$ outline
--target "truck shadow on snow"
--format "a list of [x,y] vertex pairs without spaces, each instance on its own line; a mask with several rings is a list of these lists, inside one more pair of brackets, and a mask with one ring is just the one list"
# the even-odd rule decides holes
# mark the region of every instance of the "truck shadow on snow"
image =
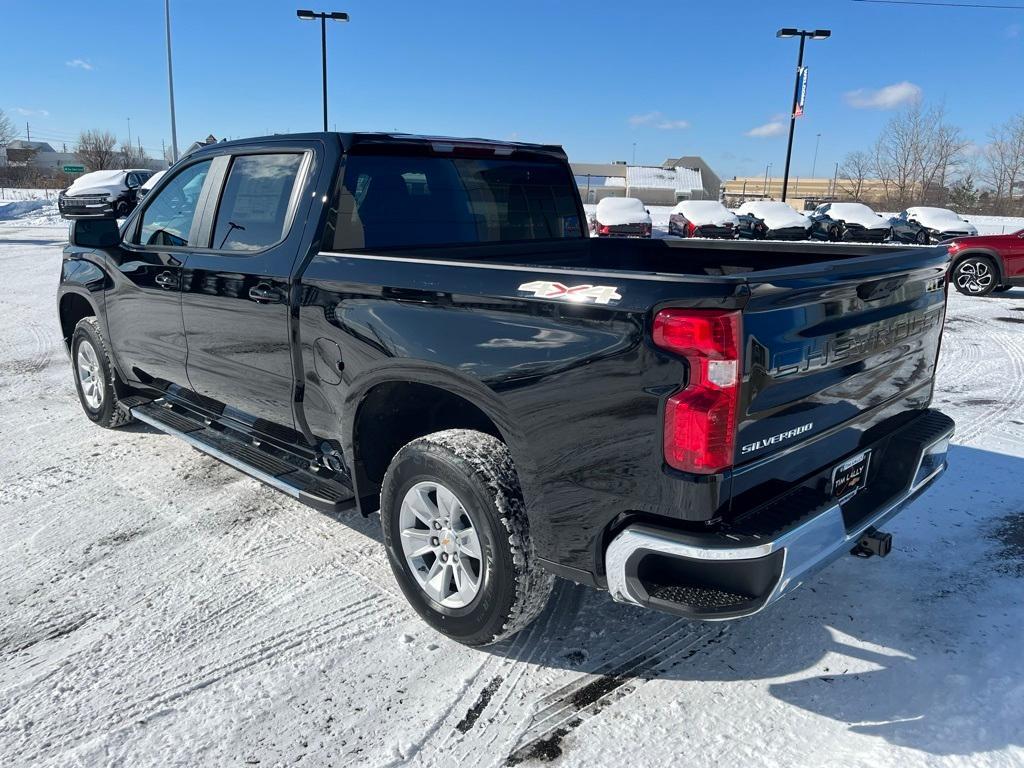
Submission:
[[[880,737],[893,744],[937,755],[967,755],[1024,744],[1020,720],[1024,656],[1019,650],[1024,631],[1024,609],[1019,598],[1024,572],[1024,503],[1018,482],[1024,471],[1024,459],[966,447],[951,449],[949,470],[942,481],[886,528],[894,534],[894,552],[888,559],[841,559],[780,603],[749,619],[723,624],[697,623],[617,604],[604,593],[559,581],[550,605],[527,635],[486,650],[524,662],[582,672],[554,692],[544,692],[509,764],[555,759],[571,746],[572,730],[654,679],[665,681],[767,682],[767,691],[777,702],[841,723],[852,732]],[[737,724],[737,734],[769,734],[759,726],[750,731],[749,706],[734,698],[745,693],[719,689],[720,696],[701,698],[702,720]],[[793,738],[771,707],[761,704],[757,716],[774,720],[778,738]],[[680,688],[674,704],[684,713],[693,706],[692,688]]]

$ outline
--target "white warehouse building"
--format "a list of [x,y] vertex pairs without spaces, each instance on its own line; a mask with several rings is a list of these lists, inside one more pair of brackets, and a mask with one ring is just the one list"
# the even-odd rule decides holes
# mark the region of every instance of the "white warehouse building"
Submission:
[[721,180],[700,157],[668,158],[662,166],[628,165],[624,163],[601,164],[571,163],[574,176],[584,203],[596,203],[606,197],[636,197],[646,205],[673,205],[682,200],[720,199]]

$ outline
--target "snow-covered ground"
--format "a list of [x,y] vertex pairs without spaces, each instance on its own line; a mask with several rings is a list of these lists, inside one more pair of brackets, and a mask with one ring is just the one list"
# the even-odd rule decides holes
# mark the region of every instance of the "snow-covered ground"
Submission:
[[386,564],[377,516],[324,516],[141,424],[113,432],[96,428],[80,413],[54,310],[63,226],[20,226],[16,220],[0,227],[1,305],[6,319],[0,361],[0,766],[24,766],[498,766],[549,761],[559,766],[1024,766],[1024,288],[984,300],[951,295],[935,401],[959,422],[947,476],[890,526],[896,549],[887,560],[845,558],[763,614],[734,624],[700,624],[613,603],[606,594],[559,581],[548,609],[532,627],[507,643],[483,650],[466,649],[430,631],[404,603]]

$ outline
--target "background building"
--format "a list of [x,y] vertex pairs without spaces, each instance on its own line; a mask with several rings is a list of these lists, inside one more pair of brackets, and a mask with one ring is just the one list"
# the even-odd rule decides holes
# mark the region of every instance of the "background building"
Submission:
[[668,158],[661,166],[628,165],[623,162],[605,164],[583,163],[571,163],[574,176],[584,203],[596,203],[606,197],[636,197],[646,205],[673,205],[682,200],[697,199],[719,199],[721,182],[719,178],[701,158],[697,157]]
[[[896,185],[892,181],[881,179],[807,178],[790,177],[786,201],[798,210],[812,209],[822,202],[837,201],[858,201],[878,209],[887,205]],[[725,182],[723,196],[725,204],[729,207],[736,207],[747,201],[764,199],[781,200],[783,181],[782,177],[761,177],[737,177]],[[930,200],[945,199],[945,191],[936,187],[930,189],[928,196]],[[914,198],[924,199],[925,195],[918,185],[913,185],[909,193]]]

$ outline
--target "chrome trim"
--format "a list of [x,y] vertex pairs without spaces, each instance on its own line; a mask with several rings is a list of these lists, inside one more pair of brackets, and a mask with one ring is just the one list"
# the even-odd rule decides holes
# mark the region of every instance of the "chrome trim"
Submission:
[[133,408],[130,413],[137,419],[169,435],[177,437],[203,453],[207,454],[240,471],[295,498],[300,498],[300,490],[293,486],[248,464],[190,436],[190,433],[184,433],[159,421],[148,414],[141,408]]
[[[784,560],[779,580],[763,602],[741,616],[747,616],[755,614],[801,584],[803,578],[852,548],[865,530],[882,524],[899,512],[919,493],[945,471],[947,464],[945,457],[953,433],[952,428],[922,449],[908,487],[896,500],[849,532],[845,528],[841,504],[833,505],[809,520],[785,532],[776,539],[752,546],[702,546],[682,542],[672,537],[670,531],[662,535],[648,529],[642,531],[630,526],[619,533],[607,548],[605,560],[609,592],[615,601],[644,606],[644,600],[631,591],[627,576],[627,563],[635,552],[644,551],[690,559],[712,561],[757,559],[782,550]],[[922,478],[918,478],[925,457],[940,455],[944,456],[939,466]],[[712,617],[706,620],[729,620]]]

